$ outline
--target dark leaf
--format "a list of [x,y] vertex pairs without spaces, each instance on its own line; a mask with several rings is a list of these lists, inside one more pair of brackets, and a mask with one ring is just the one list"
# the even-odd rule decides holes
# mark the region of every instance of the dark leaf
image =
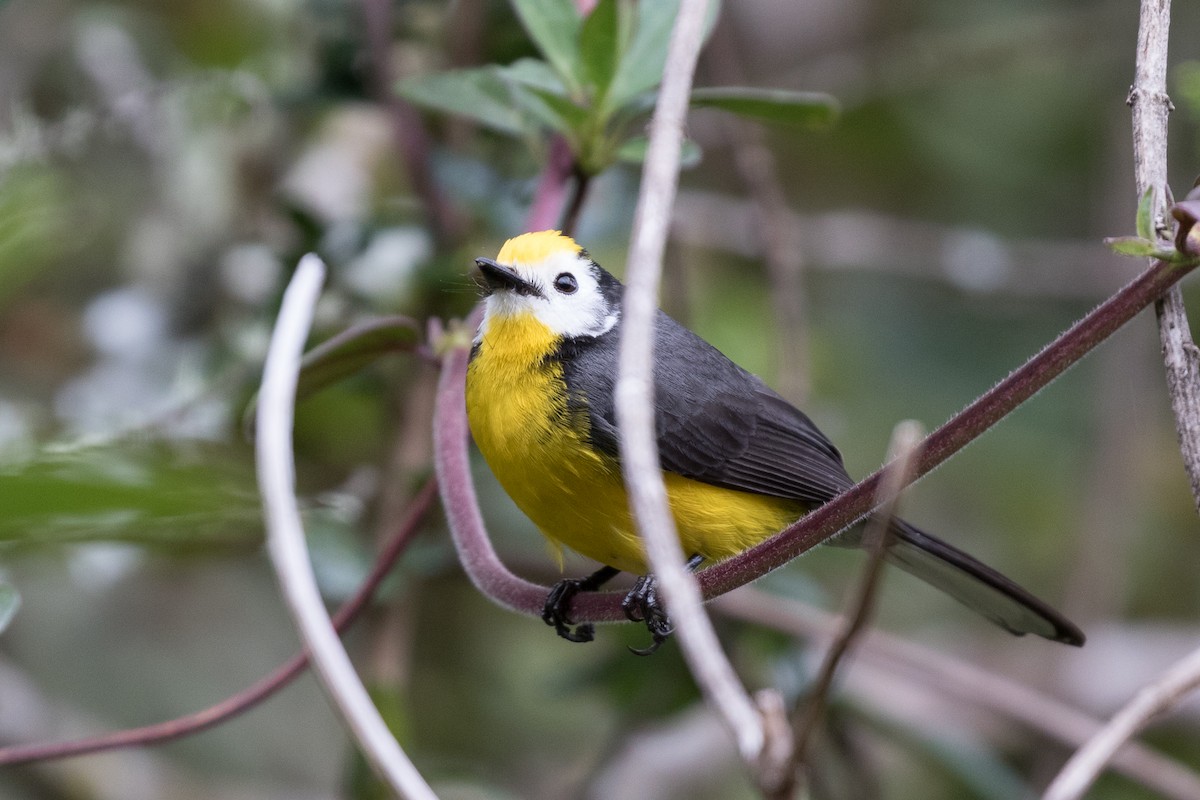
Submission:
[[715,87],[695,89],[691,96],[691,106],[717,108],[764,122],[807,127],[824,127],[832,124],[838,116],[839,106],[834,98],[824,93],[742,87]]

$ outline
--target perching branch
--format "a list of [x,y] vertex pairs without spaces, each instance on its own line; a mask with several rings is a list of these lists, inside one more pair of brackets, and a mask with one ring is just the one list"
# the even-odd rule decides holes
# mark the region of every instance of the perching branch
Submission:
[[663,81],[650,127],[649,143],[635,215],[627,269],[627,286],[623,299],[617,378],[614,391],[622,469],[631,509],[689,667],[708,703],[718,712],[735,738],[740,754],[748,764],[754,764],[764,751],[765,733],[761,715],[725,657],[703,607],[697,582],[683,564],[689,555],[683,552],[669,508],[655,437],[653,395],[654,319],[669,217],[677,184],[683,127],[694,70],[702,43],[706,0],[683,0],[671,34]]
[[[112,732],[73,741],[0,747],[0,767],[71,757],[126,748],[162,744],[205,731],[250,710],[286,686],[308,666],[308,653],[300,652],[253,685],[199,712],[154,724]],[[430,478],[415,495],[404,518],[380,552],[368,575],[353,596],[342,605],[333,617],[334,628],[341,634],[358,618],[419,529],[436,496],[436,481]]]
[[1122,746],[1154,717],[1175,707],[1192,692],[1200,687],[1200,648],[1169,668],[1160,679],[1145,687],[1092,738],[1072,756],[1045,792],[1042,800],[1075,800],[1081,798],[1097,777]]
[[398,796],[415,800],[436,800],[435,794],[408,759],[374,705],[339,640],[319,594],[308,553],[302,522],[295,498],[292,453],[293,408],[301,356],[324,275],[324,265],[315,254],[303,257],[286,291],[266,359],[256,429],[256,463],[266,522],[268,551],[295,624],[312,657],[319,678],[374,771]]
[[[917,478],[937,467],[1051,382],[1197,266],[1200,262],[1194,258],[1182,263],[1157,262],[1076,323],[1026,363],[927,437],[916,468]],[[876,501],[880,472],[875,473],[774,537],[737,556],[700,572],[697,577],[704,597],[711,599],[767,574],[870,513]],[[467,465],[464,391],[467,351],[450,350],[443,363],[434,445],[444,499],[451,524],[477,527],[462,537],[464,542],[487,541],[478,507],[462,508],[457,504],[468,496],[473,504],[474,486]],[[510,573],[492,553],[475,563],[480,572],[472,578],[492,600],[519,612],[539,617],[548,587],[534,585]],[[573,621],[600,623],[625,619],[619,605],[622,595],[615,593],[581,593],[573,599],[570,611]],[[473,557],[460,551],[463,561]]]
[[[1166,90],[1168,39],[1171,5],[1170,0],[1141,0],[1135,70],[1135,79],[1128,96],[1132,116],[1136,190],[1139,197],[1150,187],[1156,193],[1153,209],[1156,237],[1165,244],[1170,240],[1170,227],[1166,212],[1170,196],[1167,181],[1167,144],[1168,116],[1173,107]],[[1174,287],[1155,303],[1169,395],[1185,470],[1190,482],[1196,509],[1200,513],[1200,352],[1192,340],[1182,292]]]

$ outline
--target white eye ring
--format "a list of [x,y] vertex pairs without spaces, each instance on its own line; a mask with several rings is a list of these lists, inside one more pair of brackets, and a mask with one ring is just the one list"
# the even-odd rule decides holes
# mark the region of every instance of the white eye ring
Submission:
[[554,287],[560,294],[573,294],[578,288],[578,282],[574,275],[568,272],[563,272],[556,276],[554,283]]

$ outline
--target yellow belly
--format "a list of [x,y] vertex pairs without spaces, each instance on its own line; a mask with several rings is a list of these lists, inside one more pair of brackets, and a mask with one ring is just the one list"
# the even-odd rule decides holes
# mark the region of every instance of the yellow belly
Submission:
[[[569,420],[561,366],[543,359],[552,350],[552,341],[534,321],[492,320],[467,374],[467,411],[473,438],[501,485],[548,539],[602,563],[640,575],[647,571],[643,549],[628,511],[628,501],[617,462],[587,445],[582,420]],[[669,473],[664,474],[670,503],[684,551],[714,561],[733,556],[782,529],[806,511],[801,503],[721,488]]]

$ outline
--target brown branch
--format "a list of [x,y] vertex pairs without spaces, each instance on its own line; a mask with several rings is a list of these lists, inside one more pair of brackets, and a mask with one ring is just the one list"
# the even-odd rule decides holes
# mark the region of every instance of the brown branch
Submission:
[[[162,722],[72,741],[11,746],[0,748],[0,766],[6,766],[71,757],[125,748],[163,744],[210,729],[252,709],[284,687],[308,667],[308,653],[298,653],[270,674],[246,689],[202,711]],[[405,517],[379,554],[370,572],[354,595],[339,608],[332,619],[337,630],[342,633],[358,618],[420,528],[437,495],[436,480],[430,478],[417,493]]]
[[392,29],[391,0],[362,0],[362,9],[369,64],[368,82],[375,99],[387,112],[397,151],[404,163],[415,193],[422,201],[427,223],[437,241],[443,245],[455,243],[466,231],[466,219],[445,197],[433,176],[430,140],[420,113],[393,90],[396,77],[392,61]]
[[[1167,142],[1168,116],[1173,107],[1166,90],[1168,39],[1171,5],[1170,0],[1142,0],[1140,14],[1135,67],[1135,79],[1128,96],[1132,118],[1136,192],[1139,197],[1149,188],[1156,194],[1153,209],[1156,236],[1165,244],[1170,240],[1170,228],[1166,213],[1170,195],[1167,180]],[[1169,395],[1185,470],[1190,482],[1196,509],[1200,513],[1200,353],[1192,339],[1181,290],[1173,287],[1155,304]]]

